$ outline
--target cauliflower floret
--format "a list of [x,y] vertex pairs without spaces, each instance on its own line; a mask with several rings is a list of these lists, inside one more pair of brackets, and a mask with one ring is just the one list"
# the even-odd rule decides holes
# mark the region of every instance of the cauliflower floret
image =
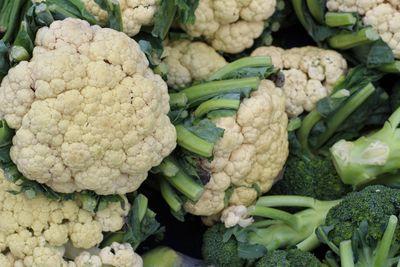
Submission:
[[33,251],[33,252],[32,256],[28,256],[24,259],[24,263],[25,267],[71,267],[71,266],[63,257],[64,252],[63,249],[61,249],[50,247],[36,247]]
[[223,57],[216,52],[213,48],[202,42],[191,42],[187,40],[178,40],[166,45],[165,48],[165,57],[164,62],[168,67],[168,79],[167,81],[168,85],[174,88],[179,88],[188,85],[193,81],[203,80],[208,78],[208,77],[227,63]]
[[338,53],[331,50],[327,50],[315,47],[307,46],[308,47],[295,48],[286,50],[276,47],[261,47],[252,52],[252,56],[271,56],[273,64],[277,67],[281,69],[285,77],[285,81],[282,89],[286,97],[286,112],[291,118],[299,115],[305,111],[310,111],[315,108],[316,102],[330,94],[335,83],[347,71],[347,63],[343,57]]
[[385,1],[383,0],[328,0],[326,5],[329,10],[330,11],[351,12],[356,12],[360,14],[361,15],[365,14],[367,11],[379,5]]
[[264,22],[270,18],[275,11],[276,4],[276,0],[200,0],[199,5],[195,12],[196,19],[195,24],[181,25],[191,36],[197,37],[204,36],[215,49],[221,51],[229,53],[238,53],[252,46],[255,39],[261,35],[264,28]]
[[240,206],[231,206],[225,209],[222,213],[221,218],[221,222],[223,222],[225,226],[225,228],[230,228],[235,226],[238,225],[242,227],[246,227],[253,223],[254,219],[251,217],[249,217],[246,206],[242,205],[238,205]]
[[75,261],[76,267],[102,267],[102,261],[99,256],[95,255],[91,255],[89,252],[83,251],[76,259],[75,257]]
[[400,58],[400,11],[395,9],[393,6],[388,3],[386,3],[377,6],[367,12],[363,18],[363,22],[367,25],[372,26],[378,32],[382,39],[382,40],[386,42],[392,50],[396,58]]
[[[142,26],[147,26],[153,24],[153,19],[158,9],[159,3],[161,1],[155,0],[114,0],[119,2],[121,11],[123,27],[123,32],[132,37],[136,35],[140,30]],[[93,0],[81,0],[84,2],[85,6],[95,17],[99,22],[100,25],[105,25],[108,19],[108,16],[106,11],[100,8],[100,6]]]
[[3,267],[17,267],[14,264],[15,261],[14,258],[11,253],[6,254],[0,253],[0,266]]
[[235,116],[217,118],[213,120],[217,127],[224,129],[224,136],[215,143],[212,161],[204,160],[202,165],[204,169],[209,171],[210,181],[205,185],[203,193],[198,201],[194,203],[189,201],[185,203],[185,209],[190,213],[197,215],[210,216],[221,212],[224,208],[225,191],[231,186],[236,187],[229,201],[230,205],[249,205],[257,199],[257,192],[252,185],[257,185],[262,192],[267,192],[271,187],[276,177],[285,163],[288,153],[287,126],[288,119],[285,110],[285,98],[281,89],[277,88],[272,81],[262,80],[258,89],[252,92],[250,97],[243,100]]
[[121,244],[114,242],[111,245],[111,246],[103,248],[100,252],[99,255],[101,259],[103,264],[107,264],[112,266],[125,267],[142,267],[143,263],[142,258],[137,254],[134,251],[130,244],[126,243],[125,244]]
[[149,69],[147,60],[136,42],[124,34],[110,29],[103,29],[98,26],[90,26],[87,22],[76,19],[67,19],[53,22],[50,27],[41,28],[36,35],[36,44],[31,62],[22,62],[10,71],[0,86],[0,117],[5,118],[9,126],[17,130],[10,153],[20,172],[29,179],[46,184],[56,191],[66,193],[85,190],[91,190],[99,194],[122,194],[135,191],[146,178],[149,170],[160,163],[176,146],[176,132],[167,115],[169,108],[169,97],[166,83]]

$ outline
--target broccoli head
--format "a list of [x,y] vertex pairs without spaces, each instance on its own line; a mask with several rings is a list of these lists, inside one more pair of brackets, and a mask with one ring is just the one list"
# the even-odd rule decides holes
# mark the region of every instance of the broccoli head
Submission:
[[319,267],[323,264],[310,252],[305,252],[298,249],[291,249],[289,250],[282,250],[268,251],[266,255],[261,258],[253,267],[268,267],[272,266],[287,267],[305,267],[303,266],[312,267]]
[[[351,193],[344,197],[341,203],[331,209],[328,213],[325,222],[325,224],[329,230],[327,234],[328,239],[337,246],[343,241],[352,239],[353,235],[359,227],[362,222],[367,222],[368,228],[365,237],[368,242],[375,242],[381,239],[388,220],[391,215],[400,216],[400,190],[391,188],[381,185],[367,186],[361,191]],[[397,228],[395,242],[400,243],[400,235]]]
[[275,195],[299,195],[312,197],[321,200],[334,200],[342,197],[352,190],[351,186],[344,185],[337,173],[333,164],[329,158],[315,157],[299,157],[294,155],[290,155],[287,161],[283,179],[279,181],[274,185],[269,193]]
[[218,224],[209,228],[204,234],[203,239],[202,253],[206,264],[212,265],[220,267],[240,267],[244,266],[246,261],[240,258],[238,254],[238,244],[234,237],[229,238],[225,243],[224,237],[226,230],[223,224]]

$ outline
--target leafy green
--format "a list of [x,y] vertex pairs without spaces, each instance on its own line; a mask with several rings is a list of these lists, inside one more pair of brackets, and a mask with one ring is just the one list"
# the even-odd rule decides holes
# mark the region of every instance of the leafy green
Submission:
[[222,128],[218,128],[213,122],[207,119],[204,119],[197,122],[195,122],[186,126],[187,129],[199,137],[204,139],[210,142],[214,143],[220,139],[223,135],[224,131]]
[[102,9],[106,10],[106,11],[108,15],[107,27],[110,28],[114,29],[118,31],[123,31],[123,25],[120,6],[119,1],[107,0],[95,0],[95,1]]

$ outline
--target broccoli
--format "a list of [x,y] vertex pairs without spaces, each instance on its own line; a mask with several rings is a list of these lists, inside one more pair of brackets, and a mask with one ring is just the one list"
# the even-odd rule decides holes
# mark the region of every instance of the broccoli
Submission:
[[[398,228],[397,230],[398,220],[397,215],[390,215],[388,219],[380,230],[381,237],[379,238],[371,237],[369,230],[374,224],[370,224],[365,220],[358,224],[358,226],[354,231],[351,239],[342,241],[340,242],[339,247],[329,240],[329,230],[327,231],[319,230],[321,239],[331,247],[332,251],[340,257],[341,267],[366,267],[371,266],[388,267],[400,264],[399,259],[400,248],[398,240]],[[335,257],[329,256],[331,260]]]
[[334,200],[342,197],[351,191],[351,187],[343,184],[338,175],[333,164],[329,158],[317,157],[316,156],[310,157],[290,155],[287,161],[283,179],[277,182],[268,193],[274,195],[299,195],[311,197],[321,200]]
[[[255,222],[246,228],[242,228],[238,226],[231,228],[224,228],[224,225],[220,224],[215,225],[207,230],[203,240],[203,247],[202,252],[206,263],[218,266],[242,266],[243,261],[239,259],[252,260],[259,258],[264,255],[266,251],[296,247],[303,251],[311,251],[320,244],[315,233],[316,228],[325,222],[325,217],[329,210],[340,202],[340,200],[328,201],[320,201],[313,198],[301,196],[286,196],[265,196],[260,198],[255,205],[248,208],[248,215],[253,216]],[[305,209],[293,214],[273,207],[301,207]]]
[[312,267],[319,267],[323,265],[321,263],[312,253],[299,250],[300,249],[291,249],[289,250],[280,250],[268,251],[267,254],[255,263],[254,267],[269,267],[273,266],[286,267],[305,267],[303,266]]
[[238,244],[234,237],[230,237],[225,243],[224,237],[226,229],[223,224],[217,224],[206,231],[203,237],[202,253],[206,264],[212,264],[219,267],[240,267],[244,265],[246,261],[240,258],[238,254]]
[[[376,243],[383,238],[383,232],[391,215],[400,216],[400,190],[391,188],[381,185],[375,185],[369,186],[358,192],[351,193],[344,197],[341,203],[331,209],[326,216],[325,225],[318,228],[317,233],[320,238],[324,242],[335,246],[339,246],[341,242],[352,239],[358,228],[364,224],[368,224],[368,227],[363,227],[364,235],[366,242]],[[400,233],[397,228],[394,242],[398,247],[400,244]]]
[[336,168],[343,182],[350,185],[357,186],[369,183],[378,178],[380,184],[384,184],[389,185],[398,183],[399,178],[395,179],[389,175],[387,179],[377,177],[381,175],[393,173],[400,169],[400,132],[397,128],[400,122],[400,107],[390,117],[384,125],[383,128],[369,135],[361,137],[354,141],[350,141],[340,140],[331,147],[330,151]]

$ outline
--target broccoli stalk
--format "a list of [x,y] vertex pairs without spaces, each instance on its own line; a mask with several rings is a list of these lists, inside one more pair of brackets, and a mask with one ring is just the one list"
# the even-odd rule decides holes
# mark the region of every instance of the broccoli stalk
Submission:
[[[208,229],[203,238],[203,243],[202,252],[206,263],[216,266],[245,266],[246,261],[253,261],[258,258],[263,257],[265,253],[279,249],[294,247],[302,251],[311,251],[320,244],[315,232],[318,227],[325,222],[326,215],[331,208],[339,204],[341,200],[327,201],[320,201],[309,197],[283,195],[279,196],[265,196],[260,198],[255,205],[248,208],[248,215],[254,218],[255,222],[245,228],[237,226],[226,229],[223,224],[218,224]],[[293,214],[276,208],[277,207],[294,207],[305,208],[301,211]],[[270,262],[266,259],[262,259],[261,262]]]
[[[400,132],[397,128],[400,123],[400,107],[390,117],[383,127],[378,131],[369,135],[361,137],[354,141],[349,141],[341,140],[334,144],[330,150],[335,166],[343,182],[350,185],[357,186],[371,182],[380,175],[396,172],[400,167]],[[385,180],[383,177],[379,182],[386,184]],[[393,183],[393,179],[389,179],[388,184]]]
[[[265,196],[258,199],[256,205],[248,208],[249,214],[263,219],[256,222],[249,228],[248,241],[251,244],[258,244],[262,245],[268,250],[272,250],[285,247],[297,246],[300,250],[309,251],[315,248],[319,243],[314,232],[317,227],[324,223],[326,215],[330,209],[340,203],[340,200],[326,201],[320,201],[310,197],[294,196]],[[300,207],[305,209],[297,213],[293,214],[274,208],[275,207]]]
[[143,262],[143,267],[180,267],[185,266],[198,267],[203,266],[202,261],[189,257],[173,250],[173,249],[166,247],[158,247],[147,252],[142,256]]

